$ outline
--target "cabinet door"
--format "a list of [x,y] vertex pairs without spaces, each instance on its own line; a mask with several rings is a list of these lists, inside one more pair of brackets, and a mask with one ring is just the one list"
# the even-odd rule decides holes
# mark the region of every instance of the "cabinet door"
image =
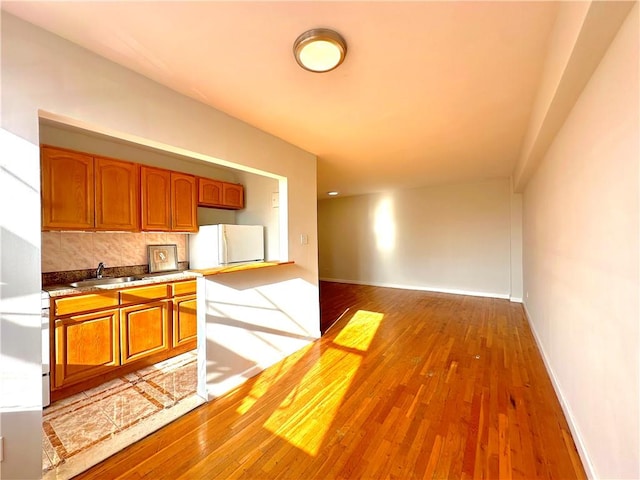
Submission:
[[141,177],[142,193],[141,197],[142,225],[142,230],[153,231],[171,231],[171,171],[142,166],[141,169]]
[[172,186],[171,191],[171,204],[172,208],[171,212],[172,228],[173,231],[194,232],[198,232],[197,217],[197,192],[196,177],[189,175],[171,172],[171,182]]
[[198,178],[198,204],[205,206],[222,206],[223,196],[223,182],[215,180],[203,178]]
[[243,186],[239,184],[223,183],[223,205],[228,208],[239,209],[244,208],[244,203]]
[[187,346],[190,348],[195,348],[197,335],[196,310],[196,295],[188,296],[175,298],[173,304],[173,347]]
[[113,309],[89,314],[72,316],[55,320],[55,367],[52,372],[54,377],[54,387],[57,388],[79,382],[114,369],[119,365],[119,309]]
[[139,168],[137,164],[96,157],[95,161],[96,197],[96,229],[101,230],[136,231],[140,229],[140,213]]
[[170,304],[168,300],[123,308],[120,309],[121,321],[120,331],[121,337],[121,363],[124,365],[160,352],[169,350],[170,346],[169,332]]
[[42,205],[42,230],[52,229],[89,230],[94,228],[94,159],[90,156],[47,147],[43,147],[41,151],[41,183]]

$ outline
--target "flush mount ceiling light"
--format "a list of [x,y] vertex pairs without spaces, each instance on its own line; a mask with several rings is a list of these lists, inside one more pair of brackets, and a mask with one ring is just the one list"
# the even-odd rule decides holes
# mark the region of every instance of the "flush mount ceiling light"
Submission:
[[342,37],[336,32],[332,30],[324,28],[319,28],[307,31],[300,35],[294,43],[293,51],[297,62],[301,67],[309,71],[319,73],[331,71],[341,64],[346,56],[347,48],[346,43]]

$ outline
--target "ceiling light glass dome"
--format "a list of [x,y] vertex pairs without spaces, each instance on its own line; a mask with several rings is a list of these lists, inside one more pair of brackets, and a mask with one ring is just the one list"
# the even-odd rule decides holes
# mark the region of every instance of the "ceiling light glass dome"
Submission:
[[310,30],[305,32],[298,37],[294,43],[294,55],[298,64],[306,70],[319,73],[331,71],[341,64],[344,60],[347,50],[346,43],[342,37],[336,32],[329,29],[320,28]]

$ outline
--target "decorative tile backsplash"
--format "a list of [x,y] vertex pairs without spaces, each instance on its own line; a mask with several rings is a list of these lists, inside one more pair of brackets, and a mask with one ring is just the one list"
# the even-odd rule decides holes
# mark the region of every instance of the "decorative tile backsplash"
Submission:
[[187,247],[188,241],[188,234],[164,233],[145,233],[79,232],[42,232],[42,272],[53,272],[96,268],[99,262],[103,262],[107,267],[139,265],[146,265],[148,261],[147,256],[147,245],[168,244],[177,244],[178,262],[188,261]]

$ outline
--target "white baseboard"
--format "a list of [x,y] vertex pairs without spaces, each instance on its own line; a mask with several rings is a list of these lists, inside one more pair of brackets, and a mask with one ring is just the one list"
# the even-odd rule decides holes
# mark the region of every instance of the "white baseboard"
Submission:
[[565,400],[564,396],[560,387],[553,369],[550,364],[546,353],[537,331],[536,330],[526,306],[526,303],[523,303],[523,309],[528,323],[530,327],[544,363],[545,367],[550,378],[554,389],[564,413],[576,446],[579,455],[582,461],[586,474],[589,479],[596,479],[598,478],[583,441],[580,430],[575,422],[574,416],[571,408]]
[[523,303],[523,299],[520,297],[509,297],[509,299],[511,302],[518,303]]
[[367,282],[352,280],[319,277],[321,281],[362,285],[367,285],[379,287],[393,288],[441,293],[493,298],[504,299],[508,299],[510,298],[509,294],[504,294],[488,292],[482,292],[432,287],[426,287],[410,285],[386,283],[387,282]]

